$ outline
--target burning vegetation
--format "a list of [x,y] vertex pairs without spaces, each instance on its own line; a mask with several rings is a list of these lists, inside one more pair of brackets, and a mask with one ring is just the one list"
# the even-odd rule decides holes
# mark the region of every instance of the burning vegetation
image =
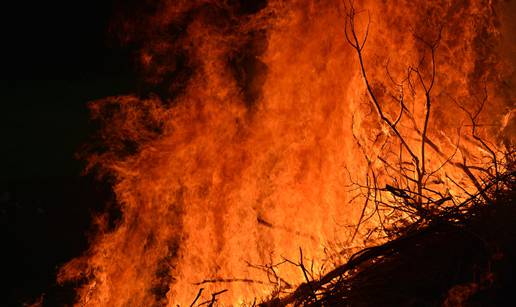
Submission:
[[511,86],[512,62],[507,56],[502,4],[495,1],[227,1],[205,0],[201,1],[143,1],[117,17],[112,26],[122,42],[135,47],[144,85],[137,94],[101,99],[90,104],[93,118],[101,124],[96,141],[83,149],[90,170],[112,184],[119,213],[96,216],[97,231],[84,255],[65,264],[59,271],[58,281],[75,284],[77,306],[274,305],[405,305],[460,304],[475,296],[480,300],[492,297],[493,285],[509,283],[507,257],[513,255],[514,181],[514,95]]

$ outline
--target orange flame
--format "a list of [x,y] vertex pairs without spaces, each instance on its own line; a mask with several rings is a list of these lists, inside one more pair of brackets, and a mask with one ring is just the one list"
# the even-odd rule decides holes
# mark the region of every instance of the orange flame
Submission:
[[[362,206],[350,201],[349,180],[362,174],[366,165],[352,135],[354,130],[363,144],[374,152],[373,135],[387,136],[369,103],[355,54],[345,39],[344,20],[345,8],[341,1],[271,1],[248,11],[223,1],[200,0],[196,1],[163,1],[147,16],[123,23],[124,39],[143,43],[140,55],[142,67],[149,83],[162,87],[169,98],[125,96],[107,98],[91,104],[93,116],[103,121],[102,140],[107,150],[90,155],[89,163],[114,178],[114,190],[123,216],[114,230],[100,232],[85,255],[71,261],[60,270],[60,282],[81,279],[87,280],[78,290],[78,306],[137,306],[191,304],[201,287],[205,289],[198,302],[209,300],[214,292],[229,289],[218,298],[220,303],[237,305],[266,297],[277,287],[258,266],[299,258],[300,247],[307,264],[322,272],[344,258],[334,258],[343,248],[362,245],[363,236],[350,243],[352,229],[344,226],[356,223]],[[481,1],[365,1],[359,5],[370,13],[370,26],[364,59],[377,96],[398,95],[391,90],[386,63],[393,78],[400,78],[408,65],[416,66],[426,51],[415,36],[434,37],[438,26],[443,26],[442,37],[436,56],[437,74],[434,92],[435,104],[430,120],[431,134],[439,139],[438,146],[448,155],[459,137],[467,139],[467,116],[449,97],[460,100],[464,108],[475,109],[485,83],[489,101],[479,121],[490,126],[482,131],[490,141],[500,144],[505,119],[511,111],[510,93],[502,85],[503,78],[510,72],[500,53],[500,27],[496,12],[500,5]],[[276,271],[282,280],[295,284],[303,281],[303,274],[296,266],[280,265]],[[465,141],[462,146],[466,155],[474,159],[479,148]],[[421,95],[415,94],[413,114],[422,114]],[[442,162],[442,156],[429,155],[428,164],[435,166]],[[456,170],[453,175],[467,187],[465,177]],[[359,18],[358,29],[365,29],[367,19]],[[394,115],[398,106],[386,104],[385,108]],[[404,130],[410,135],[412,129],[407,125]],[[101,229],[106,222],[99,218]]]

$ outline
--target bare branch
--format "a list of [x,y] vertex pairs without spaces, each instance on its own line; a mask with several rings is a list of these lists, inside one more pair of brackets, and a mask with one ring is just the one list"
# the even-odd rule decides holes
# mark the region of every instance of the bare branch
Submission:
[[204,289],[205,288],[200,288],[195,298],[191,304],[190,303],[190,307],[193,307],[197,301],[200,297]]

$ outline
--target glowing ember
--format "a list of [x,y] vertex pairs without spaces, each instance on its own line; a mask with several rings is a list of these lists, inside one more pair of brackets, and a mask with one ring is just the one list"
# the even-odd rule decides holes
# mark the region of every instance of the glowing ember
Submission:
[[[191,304],[200,288],[205,288],[197,302],[210,301],[212,293],[228,289],[218,296],[218,301],[227,304],[251,303],[304,280],[302,271],[294,265],[278,265],[274,279],[261,267],[298,259],[301,248],[305,264],[319,273],[344,260],[348,254],[339,252],[345,248],[364,246],[367,232],[379,222],[373,218],[353,235],[363,207],[360,198],[352,201],[356,191],[350,191],[350,181],[363,179],[368,170],[362,148],[371,157],[377,157],[382,143],[392,132],[381,123],[366,91],[356,53],[345,39],[346,6],[340,1],[269,1],[255,7],[239,7],[223,1],[161,1],[149,15],[122,22],[124,39],[142,44],[140,60],[148,82],[161,89],[165,98],[112,97],[91,104],[93,116],[103,121],[102,140],[107,150],[90,155],[90,164],[114,179],[114,190],[123,216],[114,229],[108,230],[105,219],[99,218],[100,232],[85,255],[66,264],[60,272],[59,281],[85,280],[78,292],[78,306],[138,306]],[[365,1],[354,6],[368,10],[357,15],[356,27],[362,37],[370,19],[368,38],[363,54],[373,92],[381,99],[387,117],[395,118],[400,104],[390,97],[400,97],[400,88],[393,85],[387,72],[398,82],[405,77],[408,67],[420,67],[424,78],[428,79],[431,65],[429,49],[420,39],[440,40],[435,52],[436,73],[428,132],[440,154],[428,146],[425,161],[427,169],[436,169],[460,147],[456,160],[482,164],[485,155],[472,138],[467,110],[476,110],[485,95],[489,98],[477,121],[488,127],[478,132],[495,147],[501,142],[510,111],[509,93],[502,86],[502,79],[507,72],[503,61],[498,57],[500,33],[495,4],[479,1]],[[404,88],[407,106],[415,119],[403,118],[399,127],[412,145],[421,141],[413,123],[422,128],[425,112],[425,93],[418,84]],[[466,190],[474,187],[463,172],[452,165],[441,170],[435,178],[458,181]],[[392,181],[388,172],[378,172],[379,180],[383,185]],[[459,198],[464,191],[450,187],[449,194]]]

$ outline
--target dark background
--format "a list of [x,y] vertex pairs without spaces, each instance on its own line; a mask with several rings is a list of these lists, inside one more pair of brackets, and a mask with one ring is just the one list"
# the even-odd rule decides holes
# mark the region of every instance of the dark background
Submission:
[[131,53],[125,48],[120,47],[109,33],[108,26],[113,14],[114,2],[109,0],[61,1],[15,1],[0,8],[0,62],[0,226],[2,245],[1,277],[4,285],[0,294],[0,306],[19,306],[44,294],[46,305],[60,305],[66,294],[54,284],[57,267],[85,250],[91,214],[101,209],[109,196],[109,190],[88,176],[80,176],[83,162],[74,157],[81,144],[87,141],[94,129],[88,118],[86,102],[108,96],[129,93],[134,87]]

